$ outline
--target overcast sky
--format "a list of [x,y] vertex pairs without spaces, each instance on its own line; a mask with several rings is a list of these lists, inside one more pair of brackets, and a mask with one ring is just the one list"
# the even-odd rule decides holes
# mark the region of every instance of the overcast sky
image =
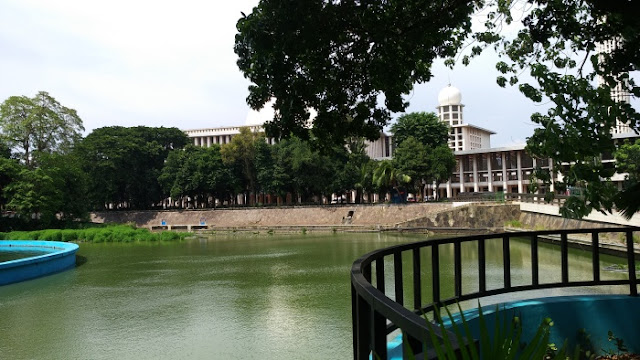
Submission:
[[[174,127],[190,129],[244,124],[249,110],[245,100],[249,83],[235,66],[236,56],[233,50],[236,22],[242,12],[249,13],[259,0],[211,1],[185,0],[179,1],[108,0],[0,0],[0,102],[14,95],[34,96],[40,90],[48,92],[65,106],[76,109],[83,120],[87,133],[96,128],[115,125],[128,126],[140,125]],[[467,67],[460,66],[451,71],[439,63],[435,68],[435,76],[429,84],[419,84],[409,98],[411,105],[408,111],[435,111],[438,92],[449,83],[461,90],[466,122],[498,132],[492,138],[492,147],[524,142],[534,129],[529,117],[532,112],[546,110],[531,103],[513,88],[501,89],[496,84],[495,58],[488,54]]]

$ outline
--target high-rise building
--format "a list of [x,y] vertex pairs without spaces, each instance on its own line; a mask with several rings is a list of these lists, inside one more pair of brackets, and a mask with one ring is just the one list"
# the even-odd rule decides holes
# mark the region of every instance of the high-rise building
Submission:
[[490,135],[495,134],[495,132],[470,124],[464,123],[463,114],[464,105],[460,102],[462,98],[460,90],[455,87],[449,85],[440,91],[438,98],[437,112],[440,120],[448,124],[450,129],[448,145],[453,151],[460,151],[487,148],[490,148]]

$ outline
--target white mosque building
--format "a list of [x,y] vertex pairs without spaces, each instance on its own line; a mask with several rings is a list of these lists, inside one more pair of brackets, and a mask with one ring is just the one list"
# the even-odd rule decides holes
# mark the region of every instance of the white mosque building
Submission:
[[[247,127],[254,132],[264,132],[263,126],[265,122],[272,120],[274,116],[273,100],[266,104],[260,111],[250,110],[246,118],[244,125],[240,126],[221,127],[187,130],[183,130],[192,141],[194,145],[198,146],[209,147],[213,144],[225,144],[229,143],[234,135],[239,134],[241,127]],[[380,136],[376,141],[365,141],[367,155],[371,158],[377,160],[390,159],[392,156],[392,147],[391,136],[381,131]],[[276,139],[268,137],[267,142],[274,145]],[[311,122],[315,117],[315,111],[311,111]]]
[[[536,168],[551,169],[554,163],[549,159],[533,158],[525,152],[525,144],[494,148],[491,147],[490,138],[495,132],[464,122],[464,107],[460,90],[450,85],[441,90],[438,96],[438,105],[436,109],[440,120],[448,124],[450,129],[448,145],[454,152],[456,159],[456,167],[448,182],[441,184],[436,189],[434,185],[425,185],[422,197],[452,198],[462,193],[503,192],[508,193],[528,193],[531,176]],[[223,127],[187,130],[185,132],[195,145],[208,147],[214,144],[228,144],[232,137],[240,132],[240,126]],[[389,159],[393,157],[392,135],[381,132],[379,140],[366,142],[366,152],[369,157],[376,160]],[[249,111],[244,125],[256,132],[263,131],[263,124],[273,118],[273,109],[271,104],[267,104],[261,111]],[[619,141],[629,138],[636,138],[636,134],[621,127],[614,134],[614,140]],[[618,174],[612,179],[620,188],[624,179],[624,174]],[[553,184],[557,179],[552,179],[550,191],[554,191]],[[266,141],[272,145],[276,140],[271,138]],[[543,192],[547,190],[539,187],[538,192]],[[602,161],[614,161],[604,157]]]

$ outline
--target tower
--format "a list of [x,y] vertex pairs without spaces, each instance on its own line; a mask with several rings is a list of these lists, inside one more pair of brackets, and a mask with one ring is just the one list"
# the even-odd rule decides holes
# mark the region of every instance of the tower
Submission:
[[448,124],[450,128],[448,145],[452,150],[457,151],[463,150],[465,147],[462,129],[459,125],[463,124],[463,109],[464,105],[461,102],[461,91],[455,87],[449,85],[440,91],[438,97],[438,115],[440,120]]

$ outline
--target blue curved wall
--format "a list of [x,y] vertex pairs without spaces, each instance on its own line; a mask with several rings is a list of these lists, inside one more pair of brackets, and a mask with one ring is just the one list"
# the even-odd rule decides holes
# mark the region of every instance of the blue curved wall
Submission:
[[[605,350],[617,351],[614,342],[608,341],[608,331],[612,331],[616,337],[622,338],[629,351],[633,353],[640,353],[640,297],[633,297],[625,295],[579,295],[542,298],[511,302],[498,305],[498,318],[511,320],[515,316],[519,316],[523,325],[522,340],[532,340],[539,325],[544,318],[551,318],[554,324],[551,328],[550,343],[554,343],[559,347],[567,340],[568,350],[573,352],[578,339],[578,334],[582,329],[589,335],[591,344],[596,352],[601,353]],[[480,329],[477,308],[463,312],[474,337],[478,339],[480,335]],[[482,308],[491,338],[496,318],[496,305],[482,306]],[[454,319],[459,322],[459,314],[454,314]]]
[[74,267],[76,262],[75,255],[79,247],[77,244],[61,242],[47,241],[12,240],[8,241],[0,241],[0,251],[40,251],[48,253],[42,255],[3,262],[0,262],[0,285],[8,284],[35,278],[58,272]]

